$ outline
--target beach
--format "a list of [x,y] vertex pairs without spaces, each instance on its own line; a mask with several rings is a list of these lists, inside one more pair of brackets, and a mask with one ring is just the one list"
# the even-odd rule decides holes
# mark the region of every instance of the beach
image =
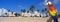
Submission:
[[[44,18],[40,17],[0,17],[0,22],[48,22],[46,21],[50,18],[48,17]],[[58,19],[59,21],[60,19],[60,18]]]

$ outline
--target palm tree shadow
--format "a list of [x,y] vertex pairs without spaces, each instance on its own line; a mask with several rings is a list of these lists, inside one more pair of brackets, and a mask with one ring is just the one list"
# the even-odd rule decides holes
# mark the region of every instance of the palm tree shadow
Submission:
[[48,22],[52,22],[53,18],[51,17],[46,21]]

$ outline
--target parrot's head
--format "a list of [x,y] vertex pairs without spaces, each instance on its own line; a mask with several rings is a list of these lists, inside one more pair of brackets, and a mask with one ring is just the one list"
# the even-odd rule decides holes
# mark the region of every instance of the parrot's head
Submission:
[[45,4],[49,5],[53,5],[51,1],[49,1]]

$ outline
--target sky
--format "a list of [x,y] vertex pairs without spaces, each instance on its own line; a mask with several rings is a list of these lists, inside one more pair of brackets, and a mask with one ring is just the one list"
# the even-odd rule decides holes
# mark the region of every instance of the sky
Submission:
[[[21,9],[26,9],[28,11],[31,6],[34,5],[35,9],[33,10],[35,10],[39,9],[40,11],[40,13],[43,8],[49,8],[46,6],[41,6],[44,5],[45,0],[0,0],[0,8],[4,8],[8,10],[13,11],[19,13],[21,12]],[[58,11],[59,13],[60,11],[60,2],[59,4],[60,0],[52,0],[52,1],[57,9]]]

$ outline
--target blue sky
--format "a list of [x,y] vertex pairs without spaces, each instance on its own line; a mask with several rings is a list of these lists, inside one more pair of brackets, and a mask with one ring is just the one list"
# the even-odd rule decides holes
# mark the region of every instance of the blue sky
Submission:
[[[39,9],[41,13],[42,7],[40,4],[44,3],[45,0],[0,0],[0,8],[4,8],[8,10],[13,11],[18,13],[22,12],[19,10],[24,9],[29,10],[30,6],[33,5],[35,6],[35,10]],[[60,1],[58,1],[58,3],[57,4],[53,2],[56,7],[60,13],[60,2],[59,4]]]

